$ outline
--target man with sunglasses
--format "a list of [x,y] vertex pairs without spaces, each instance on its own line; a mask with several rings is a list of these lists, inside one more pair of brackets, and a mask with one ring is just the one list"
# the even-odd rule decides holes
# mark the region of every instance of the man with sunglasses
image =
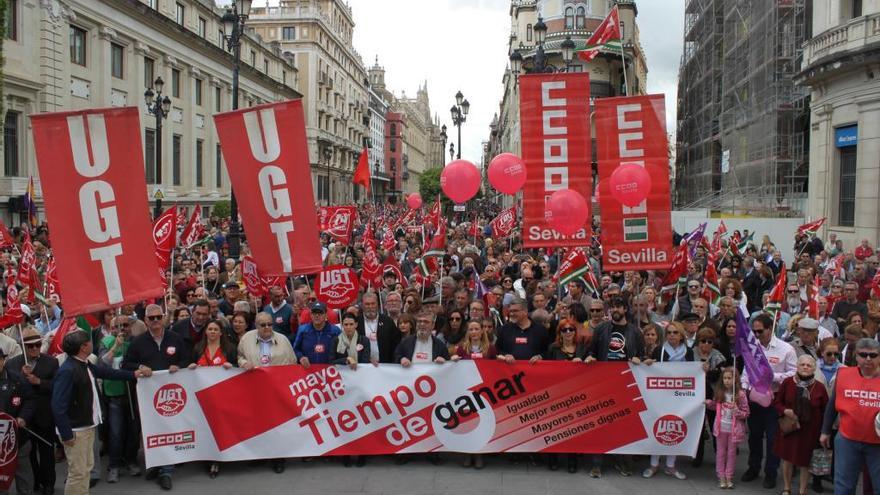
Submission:
[[[750,414],[748,418],[749,434],[748,442],[749,446],[748,468],[741,478],[743,482],[754,481],[759,475],[766,445],[766,459],[764,463],[764,487],[770,489],[775,488],[779,463],[779,459],[773,452],[773,445],[778,428],[778,411],[771,405],[765,406],[749,400]],[[785,379],[794,375],[797,369],[797,357],[794,348],[774,335],[772,331],[773,319],[768,313],[761,313],[754,318],[751,324],[753,332],[773,372],[772,390],[774,394]],[[742,374],[742,385],[744,390],[750,389],[748,371]]]
[[[672,308],[670,316],[672,320],[679,320],[682,315],[693,312],[693,302],[702,297],[703,289],[703,283],[697,278],[691,277],[687,282],[687,293],[676,300]],[[710,304],[707,316],[712,317],[718,312],[718,308],[714,304]]]
[[[22,329],[21,336],[25,350],[23,354],[9,359],[6,364],[6,369],[21,374],[31,386],[35,400],[35,413],[28,428],[44,439],[53,439],[55,434],[51,408],[52,383],[59,367],[58,360],[41,352],[42,337],[31,325]],[[53,492],[56,479],[54,445],[46,443],[38,439],[34,439],[30,456],[34,477],[34,493],[50,494]]]
[[876,494],[880,483],[880,436],[876,428],[877,417],[880,412],[880,343],[873,339],[863,338],[855,343],[856,367],[844,367],[838,370],[830,400],[826,409],[819,443],[825,448],[830,448],[832,428],[839,414],[839,431],[833,441],[835,460],[834,473],[835,493],[855,493],[860,473],[865,465]]

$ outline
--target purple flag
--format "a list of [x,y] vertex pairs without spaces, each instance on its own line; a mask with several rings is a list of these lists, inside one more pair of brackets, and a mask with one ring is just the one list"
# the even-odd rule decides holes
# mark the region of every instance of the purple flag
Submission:
[[705,234],[705,230],[707,226],[706,222],[702,223],[695,229],[684,237],[683,241],[687,243],[690,257],[692,259],[695,255],[697,247],[700,245]]
[[738,307],[736,318],[737,326],[735,344],[735,354],[743,359],[745,370],[748,375],[750,385],[755,391],[766,395],[770,395],[773,378],[773,371],[759,342],[751,330],[742,309]]

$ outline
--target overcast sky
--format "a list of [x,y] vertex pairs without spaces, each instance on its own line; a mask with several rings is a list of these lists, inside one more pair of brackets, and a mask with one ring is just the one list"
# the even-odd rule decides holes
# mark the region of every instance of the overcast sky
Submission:
[[[510,31],[509,0],[349,0],[355,19],[354,44],[369,68],[378,54],[380,64],[386,68],[386,84],[397,95],[414,96],[419,86],[427,80],[432,111],[439,115],[441,122],[452,128],[449,109],[453,105],[455,92],[461,90],[470,103],[470,114],[462,129],[463,157],[479,164],[482,141],[488,139],[490,121],[498,110],[503,89],[501,79],[507,64],[507,39]],[[666,97],[668,132],[674,132],[677,75],[682,46],[684,0],[644,0],[638,3],[639,14],[637,20],[649,68],[648,93],[663,93]],[[458,139],[453,128],[449,131],[452,139]]]

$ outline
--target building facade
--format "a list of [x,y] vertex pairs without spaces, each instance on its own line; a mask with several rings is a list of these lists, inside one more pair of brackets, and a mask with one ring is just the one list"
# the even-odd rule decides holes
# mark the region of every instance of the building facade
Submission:
[[324,204],[337,204],[353,201],[356,194],[352,176],[369,134],[370,117],[367,73],[361,57],[353,47],[352,38],[355,25],[351,8],[341,0],[282,0],[277,7],[253,7],[248,24],[263,38],[278,43],[283,53],[289,53],[295,60],[298,68],[306,118],[313,183],[318,201]]
[[685,12],[684,47],[679,74],[675,205],[684,208],[708,208],[716,211],[767,216],[803,216],[808,172],[809,95],[806,89],[794,84],[803,43],[809,38],[810,22],[806,0],[731,2],[723,0],[687,0]]
[[[589,72],[591,99],[616,96],[646,94],[647,66],[639,40],[639,34],[636,18],[638,13],[634,0],[620,0],[612,2],[605,0],[511,0],[510,8],[511,28],[508,43],[508,56],[518,50],[523,57],[522,70],[528,73],[534,66],[538,47],[534,27],[540,18],[548,26],[543,48],[547,64],[555,70],[567,70],[571,72]],[[487,164],[496,155],[505,152],[521,155],[521,134],[519,105],[518,76],[508,67],[502,76],[503,94],[499,109],[490,126],[489,138],[484,147],[484,160]],[[603,49],[591,62],[585,62],[576,57],[567,68],[562,56],[561,43],[569,36],[575,43],[576,49],[584,49],[587,40],[606,17],[614,5],[618,5],[621,25],[622,51]],[[507,206],[513,203],[513,197],[499,195],[494,199]],[[596,146],[593,142],[593,173],[596,174]],[[626,78],[624,74],[624,59],[626,64]]]
[[[167,201],[183,206],[201,204],[207,216],[214,201],[229,198],[229,183],[211,115],[231,109],[232,58],[223,45],[221,11],[209,0],[95,0],[47,1],[7,0],[9,28],[4,45],[4,161],[0,176],[0,213],[7,222],[19,223],[20,215],[10,210],[10,202],[24,193],[30,176],[35,177],[39,214],[42,218],[42,198],[29,117],[37,113],[108,107],[139,106],[144,130],[145,172],[150,196],[159,187]],[[291,59],[249,32],[243,39],[240,85],[240,107],[299,97],[296,70]],[[171,99],[171,110],[162,127],[162,156],[156,156],[156,118],[147,112],[143,93],[160,77],[165,81],[163,93]]]
[[799,81],[811,89],[809,197],[807,212],[811,218],[827,217],[826,230],[835,233],[850,249],[866,238],[876,247],[880,244],[880,137],[880,1],[828,0],[813,3],[812,23],[815,36],[806,44]]
[[[373,90],[371,85],[369,91],[370,101],[369,105],[370,115],[368,150],[369,150],[369,161],[371,173],[371,196],[378,197],[385,197],[390,180],[386,171],[385,146],[386,124],[386,115],[389,109],[389,104],[385,99]],[[368,200],[373,198],[363,198]]]
[[387,188],[386,193],[389,198],[397,198],[403,191],[406,154],[405,139],[407,132],[407,126],[404,113],[389,111],[386,115],[385,140],[384,143],[385,148],[386,166],[385,172],[390,178],[390,183]]

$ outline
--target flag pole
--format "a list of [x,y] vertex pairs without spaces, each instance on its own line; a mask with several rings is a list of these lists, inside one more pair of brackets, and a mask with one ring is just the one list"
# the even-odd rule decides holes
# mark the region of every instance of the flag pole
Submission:
[[626,69],[626,63],[624,50],[623,43],[623,39],[620,39],[620,52],[621,56],[623,73],[624,83],[625,96],[628,96],[628,81]]

